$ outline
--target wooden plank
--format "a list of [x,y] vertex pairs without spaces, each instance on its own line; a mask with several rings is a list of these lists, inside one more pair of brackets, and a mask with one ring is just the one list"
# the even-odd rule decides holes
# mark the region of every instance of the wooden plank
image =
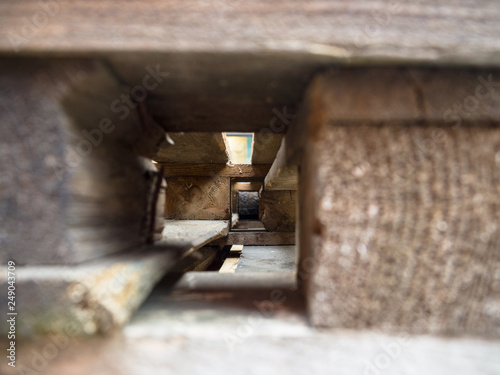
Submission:
[[259,218],[268,232],[295,232],[296,220],[296,213],[297,191],[269,191],[263,190],[260,195],[259,210]]
[[291,273],[295,272],[297,267],[295,246],[251,246],[245,245],[243,249],[240,260],[235,271],[237,274],[244,273],[274,273],[276,272]]
[[[252,145],[252,154],[251,163],[256,165],[263,164],[272,164],[276,157],[278,151],[280,147],[283,136],[283,134],[279,133],[273,133],[271,128],[269,131],[265,132],[254,133]],[[283,127],[273,130],[280,130],[284,131],[286,128],[282,123],[279,127]]]
[[235,165],[221,164],[208,164],[204,163],[196,164],[170,163],[160,163],[157,165],[163,165],[165,168],[165,176],[172,177],[225,177],[258,178],[264,178],[268,172],[271,166],[270,164],[266,165],[234,164]]
[[271,232],[257,231],[253,232],[249,231],[244,231],[242,232],[231,232],[224,238],[214,241],[211,245],[223,246],[224,245],[260,245],[264,246],[281,245],[295,245],[295,233],[285,232]]
[[[351,94],[345,90],[348,86],[343,77],[331,77],[311,88],[304,104],[305,111],[295,129],[305,135],[301,165],[299,196],[301,271],[312,323],[321,326],[363,329],[370,328],[400,332],[447,334],[465,334],[500,337],[500,321],[493,307],[500,304],[500,284],[492,276],[500,271],[498,251],[500,244],[499,226],[490,224],[500,218],[500,168],[500,127],[488,121],[471,122],[471,118],[484,120],[498,113],[492,98],[484,98],[475,112],[459,126],[445,117],[447,98],[437,100],[438,95],[429,89],[437,82],[455,82],[457,91],[466,98],[481,92],[477,77],[472,77],[461,86],[451,75],[443,77],[427,73],[427,83],[419,91],[422,105],[406,103],[415,94],[402,78],[399,89],[397,75],[382,75],[371,94],[354,84],[359,77],[352,76]],[[357,99],[358,113],[344,112],[343,105]],[[445,85],[447,93],[454,86]],[[342,97],[346,103],[335,102]]]
[[144,128],[137,110],[129,110],[128,116],[122,118],[112,110],[111,103],[119,98],[127,88],[121,87],[103,64],[93,60],[43,59],[0,59],[0,95],[2,99],[0,113],[0,157],[2,168],[0,179],[0,260],[13,259],[19,264],[56,264],[75,263],[122,251],[145,242],[145,225],[147,214],[146,200],[150,192],[146,175],[147,169],[139,155],[149,147],[153,150],[158,136],[164,137],[164,132],[153,123],[148,124],[151,133]]
[[[22,313],[17,316],[17,334],[30,335],[44,333],[65,333],[71,336],[88,335],[113,331],[128,321],[135,311],[147,297],[155,285],[169,269],[173,267],[180,258],[189,254],[211,241],[226,235],[228,231],[228,221],[167,221],[162,240],[153,245],[137,248],[125,254],[108,256],[70,267],[62,266],[16,266],[16,275],[17,307]],[[7,268],[1,266],[0,287],[7,289]],[[0,303],[7,307],[7,294],[0,294]]]
[[240,259],[239,257],[228,257],[224,262],[221,268],[220,267],[219,273],[235,273],[238,263]]
[[[207,4],[204,0],[181,1],[150,0],[146,9],[141,1],[132,1],[122,4],[106,0],[97,3],[79,0],[61,4],[55,1],[42,4],[34,0],[24,0],[15,2],[1,3],[0,52],[5,53],[35,53],[46,52],[71,53],[114,51],[129,51],[135,53],[147,51],[223,51],[230,52],[241,51],[256,52],[295,51],[330,57],[333,61],[346,60],[358,62],[419,61],[438,63],[497,65],[500,60],[499,24],[500,11],[495,0],[453,0],[437,5],[431,0],[417,0],[390,5],[382,0],[371,1],[368,5],[360,0],[348,2],[327,2],[316,0],[298,5],[293,1],[274,1],[256,0],[250,8],[243,1],[229,5],[216,2]],[[206,18],[214,19],[209,23],[205,22]],[[175,35],[171,39],[164,35]]]
[[217,164],[226,164],[229,160],[229,152],[226,137],[221,133],[168,133],[168,142],[163,142],[158,154],[154,158],[155,161],[163,163],[177,163],[192,164],[196,163]]
[[229,220],[231,215],[230,206],[230,182],[228,177],[168,177],[167,180],[165,217],[168,219],[179,220]]
[[297,190],[297,169],[296,165],[288,160],[285,140],[284,138],[282,144],[274,162],[265,178],[265,190]]
[[182,274],[186,272],[197,271],[205,271],[212,264],[215,259],[217,255],[218,249],[217,247],[202,247],[181,259],[168,273],[175,274]]
[[226,236],[229,230],[229,221],[223,220],[165,220],[162,240],[155,243],[155,248],[163,248],[166,250],[171,250],[178,249],[184,255],[189,253],[194,250],[206,245],[216,239]]

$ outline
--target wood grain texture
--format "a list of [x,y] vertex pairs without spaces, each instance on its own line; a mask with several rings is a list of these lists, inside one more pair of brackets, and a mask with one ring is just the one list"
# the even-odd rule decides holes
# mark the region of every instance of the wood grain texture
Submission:
[[[67,334],[69,337],[113,332],[128,321],[136,310],[148,296],[155,285],[183,256],[191,254],[208,242],[227,235],[229,225],[227,221],[166,221],[162,240],[153,245],[137,247],[124,254],[107,256],[70,267],[53,265],[49,266],[16,266],[18,299],[18,304],[24,311],[17,318],[17,333],[26,336],[38,334]],[[0,294],[0,303],[7,307],[7,294]],[[0,280],[0,287],[7,288],[7,279],[3,276]],[[5,334],[6,325],[0,325],[0,331]],[[6,267],[1,267],[2,274],[7,275]]]
[[148,190],[144,165],[134,150],[140,140],[149,139],[154,147],[155,138],[141,127],[138,113],[132,109],[124,119],[111,110],[111,103],[130,88],[121,87],[104,65],[94,60],[48,59],[2,59],[0,63],[1,128],[0,142],[2,171],[0,181],[1,259],[14,259],[19,264],[57,264],[74,263],[125,250],[143,242]]
[[[311,320],[315,325],[361,329],[374,328],[383,330],[441,334],[468,334],[500,337],[498,309],[500,301],[500,252],[500,205],[500,130],[497,126],[444,128],[439,143],[433,137],[434,127],[413,123],[387,125],[361,124],[355,126],[337,122],[320,125],[306,147],[300,178],[300,241],[302,272]],[[435,148],[421,148],[433,139]]]
[[258,178],[264,178],[272,165],[261,165],[239,164],[230,165],[226,164],[194,164],[172,163],[159,163],[159,165],[165,166],[165,176],[176,177],[194,177],[198,176],[203,177],[225,177]]
[[167,177],[165,216],[167,219],[180,220],[229,220],[231,215],[230,208],[230,182],[228,177],[220,177],[216,178],[206,177]]
[[297,191],[269,191],[263,190],[260,195],[259,210],[259,218],[268,232],[295,232],[296,220],[296,215]]
[[222,246],[225,245],[253,245],[257,246],[286,245],[295,245],[295,233],[289,232],[270,232],[258,231],[254,232],[246,231],[240,232],[231,232],[224,238],[214,241],[212,245]]
[[169,133],[168,135],[170,142],[163,142],[162,146],[159,150],[158,154],[154,157],[154,160],[161,163],[177,163],[192,164],[196,163],[215,164],[226,164],[229,160],[229,152],[227,142],[222,133],[191,133]]
[[[148,1],[147,6],[136,0],[121,4],[108,0],[98,2],[81,0],[68,2],[47,1],[54,8],[45,10],[34,0],[0,3],[0,52],[13,53],[16,49],[23,53],[50,51],[61,53],[108,51],[223,51],[232,52],[295,51],[328,56],[333,60],[368,61],[427,61],[435,63],[453,63],[490,65],[499,63],[500,10],[495,0],[451,0],[437,4],[431,0],[391,3],[379,0],[369,2],[349,1],[326,2],[319,0],[301,2],[297,0],[277,1],[231,2],[192,0]],[[24,38],[18,43],[12,42],[12,37]]]
[[252,148],[252,152],[251,163],[255,165],[262,164],[272,164],[274,161],[281,145],[281,141],[283,137],[283,134],[275,133],[271,132],[271,128],[269,132],[265,132],[255,133],[253,137]]
[[297,190],[298,183],[297,180],[297,165],[287,159],[287,150],[286,139],[283,139],[281,146],[273,163],[268,173],[265,178],[264,183],[265,190],[271,191],[276,190]]

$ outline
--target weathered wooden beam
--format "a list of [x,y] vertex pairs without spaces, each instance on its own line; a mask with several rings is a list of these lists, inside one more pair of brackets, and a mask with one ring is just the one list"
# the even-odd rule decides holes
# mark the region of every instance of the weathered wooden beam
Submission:
[[[327,2],[316,0],[298,5],[293,1],[255,1],[251,8],[240,2],[229,5],[218,2],[207,3],[201,0],[193,0],[188,5],[180,0],[166,2],[159,0],[149,1],[146,9],[139,0],[121,4],[108,0],[97,3],[80,0],[69,2],[48,1],[41,4],[33,0],[0,3],[0,52],[5,53],[35,53],[46,52],[71,53],[115,51],[174,51],[261,52],[294,51],[329,57],[333,60],[374,61],[426,61],[435,63],[492,65],[500,63],[500,27],[497,21],[500,16],[500,11],[495,0],[481,0],[477,1],[457,0],[437,5],[427,0],[415,0],[410,3],[404,2],[393,5],[381,0],[372,1],[368,4],[359,0],[348,2]],[[122,16],[113,18],[117,13]]]
[[224,245],[263,245],[261,246],[270,245],[295,245],[295,233],[287,232],[274,232],[254,231],[256,232],[248,231],[242,231],[240,232],[230,232],[226,237],[211,243],[211,245],[223,246]]
[[192,164],[196,163],[215,164],[226,164],[229,160],[229,151],[227,141],[223,133],[196,133],[191,132],[187,133],[168,133],[168,141],[163,143],[158,153],[154,158],[155,161],[162,163],[177,163]]
[[[294,140],[302,135],[299,184],[300,220],[299,230],[301,263],[300,276],[304,286],[312,323],[321,326],[444,334],[469,334],[500,337],[500,323],[496,306],[500,305],[499,259],[500,234],[498,225],[500,214],[500,132],[497,88],[483,84],[477,74],[458,71],[447,74],[429,71],[378,71],[374,69],[358,75],[330,73],[317,76],[309,90],[299,120],[289,134]],[[457,118],[448,117],[454,103],[474,103],[478,106],[457,124]],[[360,85],[361,80],[373,77],[368,87]],[[500,74],[492,72],[496,82]]]
[[[264,164],[272,164],[274,161],[281,145],[281,142],[283,137],[283,133],[276,133],[272,132],[272,129],[266,129],[269,131],[265,132],[254,133],[253,137],[252,146],[252,152],[251,163],[255,165]],[[282,129],[274,129],[283,131],[286,129],[285,125],[281,124]],[[279,121],[275,118],[275,122]]]
[[180,220],[229,220],[231,215],[230,204],[230,178],[226,177],[167,177],[165,216],[167,219]]
[[127,108],[127,115],[114,111],[113,103],[119,103],[123,96],[130,98],[131,89],[120,85],[103,63],[94,60],[42,59],[0,59],[0,151],[2,170],[0,177],[0,260],[13,259],[19,264],[59,264],[80,262],[131,248],[145,242],[148,190],[147,169],[139,156],[154,151],[158,139],[164,138],[164,132],[153,122],[149,122],[147,129],[136,107]]
[[266,165],[234,164],[235,165],[221,164],[211,164],[201,163],[195,164],[173,163],[158,163],[159,166],[163,165],[165,168],[165,176],[170,177],[222,177],[255,178],[264,178],[268,172],[271,166],[270,164]]
[[286,141],[284,138],[282,144],[274,162],[265,178],[265,190],[297,190],[297,168],[295,163],[291,162],[287,159]]
[[260,195],[259,210],[259,218],[268,232],[295,232],[296,220],[296,213],[297,191],[269,191],[263,190]]
[[[19,313],[16,317],[17,334],[30,335],[44,333],[63,333],[73,336],[110,332],[127,322],[135,311],[147,297],[155,285],[167,271],[173,267],[179,259],[201,247],[208,242],[226,235],[228,231],[228,221],[187,221],[177,222],[167,221],[163,235],[164,239],[153,245],[143,246],[125,254],[108,256],[92,261],[68,267],[64,266],[17,266],[16,271],[16,306]],[[7,267],[1,267],[0,286],[7,291]],[[0,300],[1,306],[7,306],[7,294],[1,293]],[[6,325],[1,325],[3,331]]]

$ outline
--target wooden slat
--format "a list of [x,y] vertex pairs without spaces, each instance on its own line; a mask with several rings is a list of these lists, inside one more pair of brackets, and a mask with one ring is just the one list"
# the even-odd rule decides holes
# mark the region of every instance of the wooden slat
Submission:
[[235,273],[239,261],[239,257],[227,257],[219,271],[219,273]]
[[[500,306],[500,284],[490,277],[500,269],[499,247],[500,237],[497,223],[500,216],[500,168],[500,127],[491,119],[499,115],[497,96],[488,90],[475,75],[460,71],[445,73],[434,71],[400,72],[368,69],[361,77],[349,74],[345,77],[332,73],[318,76],[306,95],[303,111],[287,136],[302,140],[299,189],[299,228],[301,268],[312,323],[316,325],[364,330],[368,327],[390,331],[441,334],[464,334],[500,337],[500,322],[491,306]],[[472,101],[476,110],[463,115],[461,123],[447,115],[455,109],[469,107]],[[369,87],[358,86],[359,80],[373,77]],[[454,107],[445,93],[458,103]],[[404,77],[416,79],[408,82]],[[492,77],[500,77],[495,71]]]
[[274,162],[265,178],[265,190],[297,190],[297,168],[295,164],[289,161],[288,161],[286,153],[286,143],[284,138],[280,149]]
[[147,131],[137,110],[129,110],[128,115],[123,119],[111,109],[111,103],[130,89],[120,86],[104,64],[96,61],[64,59],[0,59],[0,162],[2,170],[0,181],[0,260],[12,259],[21,264],[64,264],[81,262],[129,249],[144,242],[147,211],[146,201],[150,191],[146,172],[140,150],[154,149],[157,141],[165,136],[163,131],[151,121]]
[[225,237],[210,244],[213,245],[262,245],[295,245],[295,233],[285,232],[271,232],[257,231],[255,232],[247,231],[245,232],[231,232]]
[[265,190],[260,193],[259,212],[259,218],[268,232],[294,232],[296,224],[296,213],[297,191],[269,191]]
[[219,1],[208,2],[201,0],[148,1],[147,7],[139,0],[120,3],[110,0],[95,2],[80,0],[61,3],[51,0],[45,7],[35,0],[0,3],[0,51],[4,53],[52,51],[62,52],[143,51],[228,51],[296,51],[329,56],[338,60],[371,61],[421,61],[491,65],[499,63],[500,8],[495,0],[452,0],[438,4],[430,0],[416,0],[390,5],[384,0],[327,2],[316,0],[298,4],[291,0],[272,1],[256,0],[250,6],[244,2],[233,2],[229,5]]
[[215,178],[207,177],[168,177],[167,181],[165,215],[166,219],[181,220],[229,220],[231,215],[230,206],[230,182],[228,177],[219,177]]
[[154,158],[155,161],[165,163],[215,163],[224,164],[229,161],[229,154],[227,142],[223,133],[168,133],[168,141],[162,143],[162,147],[160,148],[158,153]]
[[[71,335],[85,335],[112,331],[128,321],[134,312],[147,297],[154,286],[169,269],[182,257],[201,247],[208,242],[226,235],[228,231],[228,221],[166,221],[162,240],[152,245],[136,249],[125,254],[109,256],[70,267],[60,266],[18,266],[16,270],[17,278],[16,289],[18,293],[18,305],[22,307],[23,313],[17,316],[18,334],[48,333],[67,333],[71,328]],[[0,294],[1,306],[7,306],[7,294]],[[7,289],[7,278],[0,278],[0,287]],[[0,271],[6,276],[6,267],[2,267]]]
[[214,240],[227,235],[229,228],[229,221],[223,220],[165,220],[165,224],[163,232],[163,239],[155,243],[155,248],[178,249],[184,254],[199,248]]
[[[275,158],[280,147],[283,134],[277,133],[273,133],[271,128],[268,132],[263,132],[255,133],[253,137],[252,148],[252,153],[251,164],[272,164]],[[279,128],[279,130],[285,131],[284,123],[282,124],[283,128]],[[277,122],[282,120],[275,119]]]
[[221,164],[194,164],[172,163],[158,163],[165,167],[165,176],[173,177],[177,176],[186,177],[229,177],[252,178],[264,178],[268,172],[271,166],[270,164],[266,165],[234,164],[235,165]]

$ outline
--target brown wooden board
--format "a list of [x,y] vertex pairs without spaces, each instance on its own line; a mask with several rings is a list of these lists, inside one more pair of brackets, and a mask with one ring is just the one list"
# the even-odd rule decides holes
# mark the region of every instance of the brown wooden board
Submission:
[[268,232],[295,232],[296,220],[296,211],[297,191],[269,191],[263,190],[260,195],[259,210],[259,218]]
[[168,219],[181,220],[229,220],[231,215],[230,208],[230,179],[227,177],[219,177],[215,178],[207,177],[167,177],[165,216]]
[[1,59],[0,64],[0,123],[0,157],[2,168],[0,175],[0,260],[13,259],[19,264],[55,264],[74,263],[125,250],[144,242],[149,190],[143,160],[136,156],[140,153],[135,147],[140,143],[153,149],[162,131],[153,123],[149,124],[150,133],[142,127],[140,115],[136,109],[129,109],[127,117],[120,116],[112,110],[112,103],[128,92],[131,88],[121,87],[103,64],[94,60],[43,59]]
[[[370,93],[360,86],[348,84],[343,76],[334,81],[327,76],[325,81],[318,77],[308,94],[297,130],[305,130],[299,180],[300,223],[299,230],[301,261],[300,277],[303,282],[312,323],[319,326],[441,334],[468,334],[500,337],[500,321],[491,306],[499,305],[500,285],[494,275],[500,271],[500,234],[498,224],[500,217],[500,129],[497,123],[464,121],[459,127],[440,118],[447,107],[439,107],[449,99],[432,101],[439,96],[427,88],[420,88],[421,98],[410,106],[412,91],[406,92],[406,81],[402,79],[399,84],[389,80],[384,88],[380,80],[377,92]],[[450,94],[462,103],[478,84],[476,75],[460,85],[461,80],[440,75],[437,71],[435,76],[427,72],[427,85],[445,81],[457,83]],[[491,98],[482,102],[471,118],[495,117],[496,109],[488,110],[493,103]],[[360,112],[349,114],[337,100],[342,98],[354,106],[357,98]],[[345,121],[345,117],[357,117],[360,121]],[[430,103],[422,109],[417,103]],[[369,113],[372,120],[363,120]],[[359,78],[352,76],[353,84]]]
[[165,168],[165,176],[198,177],[196,176],[215,177],[261,178],[264,178],[268,172],[271,166],[270,164],[266,165],[234,164],[210,164],[202,163],[194,164],[172,163],[159,163],[159,166],[163,165]]
[[187,164],[191,163],[220,164],[226,164],[229,160],[228,144],[223,133],[191,133],[168,133],[168,141],[162,143],[158,153],[154,158],[155,161],[163,163],[182,163]]
[[[252,154],[251,163],[255,165],[264,164],[272,164],[280,147],[283,134],[273,132],[271,128],[266,132],[253,133]],[[286,128],[283,124],[278,123],[277,117],[272,124],[275,131],[279,130],[284,132]]]
[[[374,62],[403,61],[425,61],[434,63],[495,65],[499,63],[500,8],[495,0],[455,0],[437,5],[432,0],[419,0],[389,4],[384,0],[327,2],[316,0],[300,3],[290,0],[273,1],[255,0],[250,7],[245,1],[233,3],[177,0],[173,1],[151,0],[146,5],[138,0],[120,3],[110,0],[95,2],[80,0],[68,2],[48,1],[41,4],[35,0],[0,3],[0,51],[4,53],[38,53],[42,52],[77,53],[112,51],[129,51],[135,54],[142,51],[207,51],[228,52],[243,51],[252,52],[294,51],[320,56],[328,56],[334,61]],[[226,69],[231,68],[231,63],[220,67]],[[282,65],[277,62],[276,67],[285,70]]]
[[211,245],[260,245],[264,246],[281,245],[291,245],[295,244],[295,233],[287,232],[276,232],[254,231],[256,232],[248,231],[243,231],[239,232],[230,232],[226,237],[211,243]]
[[297,190],[297,168],[295,164],[287,159],[286,151],[286,143],[284,138],[282,144],[274,162],[265,178],[265,190]]

